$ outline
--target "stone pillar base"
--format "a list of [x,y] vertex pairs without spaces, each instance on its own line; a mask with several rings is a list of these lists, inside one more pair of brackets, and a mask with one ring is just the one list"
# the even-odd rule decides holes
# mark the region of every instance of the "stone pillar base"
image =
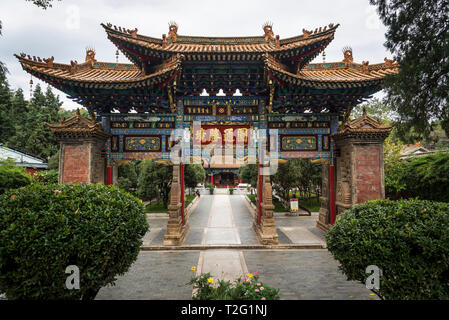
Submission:
[[183,226],[179,227],[170,228],[170,224],[168,224],[167,227],[167,231],[164,237],[163,244],[165,246],[176,246],[181,244],[184,240],[188,230],[188,225]]
[[253,224],[253,228],[255,231],[258,237],[260,243],[264,245],[275,245],[279,244],[278,237],[274,223],[274,219],[273,218],[273,223],[271,226],[265,221],[264,220],[265,224],[260,226],[255,223]]
[[317,221],[317,227],[325,232],[328,232],[331,226],[328,224],[324,223],[320,221]]

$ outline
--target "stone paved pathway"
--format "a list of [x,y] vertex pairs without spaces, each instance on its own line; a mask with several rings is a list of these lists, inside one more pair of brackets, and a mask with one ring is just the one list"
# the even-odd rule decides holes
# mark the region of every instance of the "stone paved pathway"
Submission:
[[[363,284],[347,281],[338,268],[338,264],[326,249],[315,250],[277,250],[209,249],[210,250],[168,251],[149,251],[141,252],[137,260],[126,274],[118,278],[116,286],[101,289],[96,299],[191,299],[192,287],[186,284],[194,274],[209,273],[215,278],[233,280],[249,272],[259,271],[262,279],[266,284],[281,289],[282,299],[376,299]],[[202,195],[200,201],[188,219],[190,228],[183,245],[195,245],[258,244],[257,236],[252,228],[253,214],[251,207],[243,195]],[[276,222],[280,243],[286,244],[299,243],[308,244],[325,243],[324,233],[316,227],[317,214],[310,217],[291,217],[283,215],[276,215]],[[150,232],[145,235],[144,242],[148,245],[161,245],[167,220],[163,217],[149,218]],[[197,272],[190,271],[191,266],[197,266]]]
[[[376,299],[363,284],[346,280],[345,276],[338,270],[338,264],[327,250],[291,250],[224,250],[148,252],[141,252],[137,260],[126,274],[119,277],[116,286],[102,287],[96,299],[149,299],[153,300],[174,299],[191,299],[192,287],[186,284],[195,273],[189,269],[194,265],[204,272],[211,272],[212,276],[232,280],[244,273],[259,271],[262,281],[266,284],[280,289],[282,299],[292,300],[313,299],[341,299],[345,300],[360,299],[366,300]],[[208,258],[211,263],[204,263]]]

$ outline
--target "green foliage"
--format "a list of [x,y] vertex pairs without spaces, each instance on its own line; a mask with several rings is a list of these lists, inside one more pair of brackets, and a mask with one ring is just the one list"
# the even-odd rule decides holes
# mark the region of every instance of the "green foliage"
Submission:
[[448,110],[449,92],[449,61],[446,56],[449,51],[449,38],[447,30],[449,29],[449,2],[445,0],[424,0],[420,1],[400,0],[370,0],[371,4],[376,5],[381,19],[387,28],[385,45],[393,54],[395,59],[400,63],[399,74],[387,78],[386,85],[387,97],[400,116],[400,121],[405,132],[412,128],[419,135],[428,136],[432,128],[432,122],[439,119],[447,135],[449,135],[449,114]]
[[193,286],[197,291],[192,297],[193,300],[280,300],[279,290],[266,285],[259,281],[259,274],[251,274],[251,273],[237,279],[232,284],[230,281],[218,280],[214,280],[209,273],[208,273],[193,277],[188,284]]
[[20,188],[29,184],[33,181],[30,175],[26,173],[26,168],[22,167],[15,166],[13,160],[9,159],[0,162],[0,195],[10,189]]
[[35,173],[33,176],[33,178],[36,182],[48,184],[54,184],[58,183],[58,171],[56,170],[45,170]]
[[214,193],[215,185],[212,184],[208,182],[205,184],[205,188],[209,189],[210,194],[212,195]]
[[377,294],[386,299],[449,299],[449,236],[447,232],[449,225],[449,204],[428,201],[410,200],[393,201],[389,200],[374,200],[354,207],[341,214],[326,236],[328,249],[341,264],[340,268],[345,273],[349,280],[358,280],[364,284],[369,274],[364,273],[369,265],[376,265],[383,271],[380,280],[380,290],[376,290]]
[[173,167],[171,166],[158,163],[151,160],[144,160],[139,165],[139,175],[137,185],[137,195],[143,200],[152,200],[157,197],[158,202],[162,201],[166,209],[168,204],[173,172]]
[[186,164],[184,167],[184,179],[186,187],[190,188],[194,188],[206,178],[206,173],[202,165],[198,164]]
[[[125,273],[136,259],[142,243],[141,239],[148,229],[143,203],[130,194],[123,192],[113,186],[82,184],[73,185],[41,184],[36,183],[17,190],[11,190],[0,196],[0,292],[5,292],[8,299],[93,299],[100,288],[114,282],[117,276]],[[80,271],[80,290],[67,290],[64,285],[68,275],[64,272],[69,265],[77,265]]]
[[355,119],[361,117],[365,108],[367,114],[371,117],[375,118],[378,120],[385,122],[390,122],[396,120],[398,114],[394,111],[394,107],[387,103],[380,100],[375,98],[366,103],[355,106],[352,111],[351,116]]
[[137,172],[136,168],[138,164],[134,162],[129,162],[129,163],[121,165],[118,168],[118,175],[119,177],[117,182],[119,187],[131,193],[135,193],[137,189],[137,184],[138,180],[137,176]]
[[47,125],[47,123],[56,123],[60,120],[59,113],[62,103],[57,95],[56,97],[49,86],[44,94],[38,83],[35,88],[30,103],[27,103],[24,99],[22,92],[16,92],[13,101],[14,108],[11,109],[8,119],[13,125],[14,130],[8,138],[8,146],[12,147],[21,151],[41,158],[48,159],[58,152],[59,146],[58,141]]
[[60,157],[59,149],[53,156],[52,155],[48,161],[48,169],[53,170],[58,170],[59,168],[59,155]]
[[303,159],[293,159],[279,164],[278,169],[272,180],[274,184],[274,188],[279,196],[287,203],[290,198],[290,193],[293,188],[297,188],[309,194],[313,191],[320,190],[321,188],[321,163],[313,163],[309,160]]
[[258,174],[258,165],[256,164],[245,164],[245,165],[239,168],[239,176],[242,181],[242,183],[249,183],[252,187],[256,187],[257,186]]
[[385,188],[387,196],[393,198],[403,197],[407,198],[410,197],[445,202],[449,202],[449,153],[444,152],[432,154],[409,159],[402,160],[393,166],[389,165],[385,167]]

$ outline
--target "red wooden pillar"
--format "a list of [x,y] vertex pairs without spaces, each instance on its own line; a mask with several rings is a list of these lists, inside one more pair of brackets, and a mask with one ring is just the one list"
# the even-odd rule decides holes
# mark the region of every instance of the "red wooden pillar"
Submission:
[[212,173],[211,176],[211,181],[210,179],[211,184],[214,184],[214,177]]
[[258,169],[258,212],[258,222],[259,226],[261,224],[262,208],[261,204],[262,202],[262,178],[261,174],[262,166],[263,165],[259,164]]
[[180,164],[181,177],[180,181],[181,185],[181,209],[182,225],[185,225],[185,219],[184,214],[185,208],[185,204],[184,185],[184,164]]
[[107,166],[106,169],[106,185],[111,185],[112,183],[112,168],[111,166]]
[[331,163],[329,167],[329,187],[330,193],[329,191],[330,199],[330,224],[332,225],[336,224],[335,223],[336,216],[335,211],[335,168],[333,163]]

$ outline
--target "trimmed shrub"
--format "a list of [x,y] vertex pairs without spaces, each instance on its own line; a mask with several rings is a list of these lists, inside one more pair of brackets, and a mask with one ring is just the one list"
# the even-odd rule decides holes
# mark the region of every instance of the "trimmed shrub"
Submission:
[[10,189],[20,188],[29,184],[33,181],[30,175],[26,173],[26,169],[24,167],[20,167],[16,166],[12,160],[8,159],[1,162],[0,165],[0,194],[1,194]]
[[[130,194],[122,191],[113,186],[78,184],[74,185],[40,184],[33,184],[20,189],[10,190],[0,196],[0,292],[6,293],[7,299],[93,299],[100,288],[106,285],[115,283],[116,276],[124,274],[137,257],[142,243],[141,239],[148,228],[142,202]],[[65,285],[68,275],[64,272],[69,265],[76,265],[80,272],[80,290],[68,290]]]
[[58,174],[59,174],[57,170],[45,170],[43,171],[37,172],[33,175],[33,179],[37,182],[41,183],[54,184],[58,183]]
[[424,200],[430,200],[444,202],[449,202],[449,152],[442,152],[400,161],[397,165],[387,168],[385,172],[385,185],[386,195],[392,199],[401,198],[413,198],[418,197]]
[[449,299],[449,293],[449,223],[449,204],[436,202],[415,200],[402,200],[398,201],[384,200],[374,200],[354,207],[341,214],[334,225],[326,235],[328,249],[341,264],[340,268],[345,273],[349,280],[357,280],[364,283],[370,274],[366,274],[366,268],[370,265],[377,265],[382,271],[379,290],[373,290],[381,297],[388,299]]

